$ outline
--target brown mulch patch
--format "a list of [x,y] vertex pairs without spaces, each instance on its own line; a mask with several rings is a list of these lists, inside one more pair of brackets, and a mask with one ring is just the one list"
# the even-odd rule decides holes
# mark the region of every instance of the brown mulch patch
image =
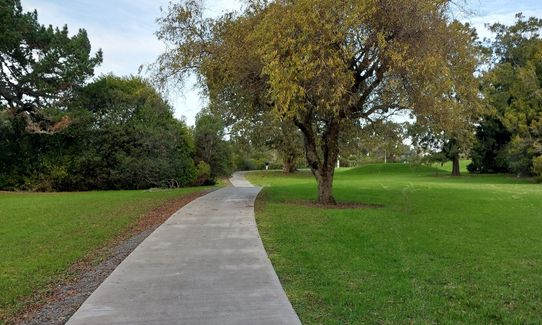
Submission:
[[332,210],[335,209],[376,209],[383,208],[383,205],[371,204],[354,203],[344,202],[339,202],[334,205],[326,205],[320,204],[314,201],[302,200],[290,200],[283,203],[290,205],[294,205],[307,207],[311,208],[328,209]]
[[152,210],[139,219],[138,223],[114,239],[104,247],[92,253],[88,257],[72,266],[67,275],[61,282],[50,286],[45,293],[38,294],[30,300],[28,306],[13,319],[7,320],[10,324],[65,324],[71,316],[90,295],[137,246],[172,215],[181,208],[195,199],[210,192],[210,190],[190,194],[169,200],[159,207]]

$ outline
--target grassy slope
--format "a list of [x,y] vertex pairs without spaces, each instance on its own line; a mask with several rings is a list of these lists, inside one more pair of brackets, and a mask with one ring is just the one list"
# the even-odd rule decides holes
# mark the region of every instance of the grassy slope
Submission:
[[303,322],[309,324],[406,324],[452,323],[477,324],[505,323],[540,324],[542,320],[542,186],[504,176],[468,176],[452,178],[442,171],[422,167],[412,168],[407,165],[371,165],[357,169],[337,171],[334,190],[337,200],[385,205],[383,209],[345,210],[326,210],[296,206],[285,202],[298,199],[311,199],[316,196],[315,183],[308,173],[285,177],[279,173],[249,174],[251,182],[267,186],[258,202],[257,220],[263,240],[286,291]]
[[169,199],[201,190],[201,188],[188,188],[186,189],[151,192],[137,191],[121,191],[74,193],[0,193],[0,320],[21,308],[25,299],[37,291],[46,289],[48,283],[52,283],[64,276],[71,265],[105,244],[128,228],[142,215]]

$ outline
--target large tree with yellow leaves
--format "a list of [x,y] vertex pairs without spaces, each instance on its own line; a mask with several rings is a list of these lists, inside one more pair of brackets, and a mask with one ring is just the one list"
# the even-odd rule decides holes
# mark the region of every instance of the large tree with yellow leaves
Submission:
[[339,153],[340,131],[355,125],[365,125],[375,120],[382,120],[403,112],[441,132],[451,132],[462,127],[462,115],[465,110],[475,110],[477,94],[473,73],[476,65],[475,52],[471,50],[472,31],[448,17],[450,2],[443,0],[302,0],[248,1],[246,9],[239,13],[228,13],[216,19],[204,18],[202,1],[186,0],[178,4],[172,5],[161,20],[161,28],[157,35],[169,44],[168,49],[157,62],[157,77],[164,82],[172,80],[181,81],[195,72],[211,100],[228,106],[233,116],[240,119],[270,111],[281,119],[292,121],[302,131],[307,162],[318,183],[318,203],[333,204],[332,188],[334,171]]

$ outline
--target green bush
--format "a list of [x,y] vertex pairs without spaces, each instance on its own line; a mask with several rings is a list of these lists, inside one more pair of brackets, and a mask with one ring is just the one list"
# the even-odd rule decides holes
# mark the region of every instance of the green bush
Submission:
[[242,157],[237,157],[237,159],[235,161],[236,168],[237,170],[246,171],[255,170],[258,168],[256,164],[253,160],[249,159],[246,159]]
[[172,108],[149,83],[139,78],[122,78],[105,75],[79,91],[76,101],[70,103],[66,113],[71,122],[68,127],[54,134],[39,134],[26,132],[22,119],[7,119],[0,116],[0,189],[42,191],[71,191],[137,189],[156,187],[179,187],[193,184],[198,174],[193,160],[194,142],[187,126],[174,118]]
[[538,177],[536,178],[538,182],[542,182],[542,156],[539,156],[533,159],[533,173]]
[[215,181],[211,179],[211,166],[205,162],[204,161],[200,161],[197,165],[196,172],[196,179],[194,184],[197,185],[203,185],[207,184],[212,183]]

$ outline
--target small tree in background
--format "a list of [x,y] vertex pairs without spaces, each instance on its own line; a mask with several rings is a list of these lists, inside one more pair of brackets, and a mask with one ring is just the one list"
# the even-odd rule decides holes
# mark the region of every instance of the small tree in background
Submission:
[[354,125],[349,128],[343,128],[340,144],[341,159],[341,166],[345,163],[349,166],[355,166],[367,162],[373,163],[378,162],[390,162],[405,161],[410,149],[405,143],[408,137],[407,132],[406,123],[399,123],[387,120],[376,120],[364,126],[358,126]]
[[244,147],[245,151],[259,151],[262,153],[269,151],[275,154],[282,164],[283,173],[291,173],[297,170],[298,165],[303,153],[303,149],[302,136],[296,126],[288,120],[282,120],[267,112],[252,119],[244,119],[233,122],[229,128],[230,132],[230,140],[237,145]]
[[207,110],[202,110],[196,117],[195,126],[193,130],[193,134],[195,145],[195,158],[196,164],[202,161],[206,163],[210,166],[210,177],[213,178],[220,176],[229,176],[232,171],[232,151],[228,142],[224,139],[225,135],[223,122],[218,116],[214,115]]

